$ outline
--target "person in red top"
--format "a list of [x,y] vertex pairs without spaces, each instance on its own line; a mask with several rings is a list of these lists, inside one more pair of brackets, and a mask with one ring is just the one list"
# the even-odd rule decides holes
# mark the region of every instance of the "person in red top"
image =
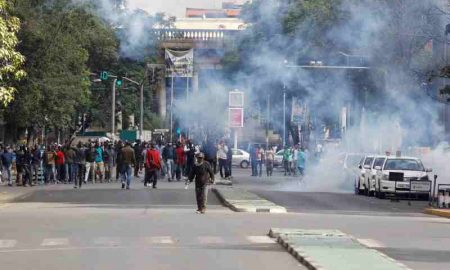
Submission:
[[56,153],[56,158],[55,163],[57,171],[57,178],[59,182],[61,182],[65,181],[65,157],[63,152],[61,148],[61,146],[58,146]]
[[176,153],[175,164],[176,170],[175,168],[177,182],[181,180],[181,175],[184,174],[184,169],[186,162],[186,156],[184,150],[184,146],[179,142],[178,141],[177,146],[175,151]]
[[160,155],[159,151],[155,149],[155,145],[156,144],[152,143],[150,144],[150,148],[146,153],[145,161],[146,177],[144,183],[145,186],[149,186],[150,183],[153,183],[153,188],[156,189],[157,181],[157,173],[161,168],[161,162]]

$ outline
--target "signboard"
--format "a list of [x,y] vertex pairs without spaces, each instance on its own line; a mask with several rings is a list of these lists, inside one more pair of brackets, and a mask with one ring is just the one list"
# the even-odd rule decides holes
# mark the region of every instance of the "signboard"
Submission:
[[243,108],[229,108],[229,127],[232,128],[240,128],[244,126],[244,112]]
[[291,122],[295,123],[296,124],[301,125],[305,122],[306,116],[306,106],[302,104],[298,98],[292,98],[292,105]]
[[236,107],[240,108],[244,107],[244,93],[240,91],[233,91],[229,92],[229,107]]
[[166,74],[167,77],[192,77],[193,73],[194,63],[193,65],[194,58],[193,49],[185,51],[177,51],[166,49],[165,52]]
[[154,133],[168,133],[169,131],[169,129],[156,129],[155,128]]
[[420,192],[430,192],[431,190],[431,181],[420,181],[412,180],[410,181],[411,185],[411,191]]

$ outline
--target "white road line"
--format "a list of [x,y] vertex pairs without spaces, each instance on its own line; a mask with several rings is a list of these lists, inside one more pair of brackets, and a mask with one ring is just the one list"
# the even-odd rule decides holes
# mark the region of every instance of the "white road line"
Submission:
[[174,243],[173,239],[169,236],[161,236],[157,237],[151,237],[147,238],[147,242],[149,242],[155,244],[174,244]]
[[212,236],[200,236],[199,235],[198,240],[201,244],[220,244],[225,243],[224,239],[220,237]]
[[273,239],[267,236],[247,236],[246,239],[252,243],[261,244],[275,243],[275,239]]
[[106,246],[119,246],[121,242],[119,238],[115,237],[99,237],[94,239],[94,243],[95,245]]
[[372,248],[384,248],[385,246],[386,245],[382,245],[384,244],[376,240],[372,239],[356,239],[358,242],[367,247]]
[[66,238],[47,238],[49,239],[44,239],[42,243],[41,242],[41,246],[68,246],[69,244],[69,240]]
[[1,240],[0,238],[0,248],[12,248],[16,246],[17,242],[16,240]]

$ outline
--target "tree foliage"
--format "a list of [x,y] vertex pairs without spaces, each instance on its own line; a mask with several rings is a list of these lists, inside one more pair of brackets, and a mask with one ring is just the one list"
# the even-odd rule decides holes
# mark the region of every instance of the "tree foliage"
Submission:
[[20,28],[20,20],[10,14],[10,7],[6,0],[0,0],[0,104],[5,106],[13,100],[16,89],[13,85],[13,82],[22,79],[26,74],[22,67],[25,60],[24,56],[16,50],[19,41],[17,37],[17,34]]

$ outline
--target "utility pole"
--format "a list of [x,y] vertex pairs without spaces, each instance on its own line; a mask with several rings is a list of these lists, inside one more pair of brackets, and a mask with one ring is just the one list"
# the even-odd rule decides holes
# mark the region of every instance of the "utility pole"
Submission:
[[114,78],[112,86],[112,104],[111,125],[111,135],[114,141],[115,137],[115,113],[116,105],[115,107],[116,97],[115,99],[116,86],[117,78]]
[[287,84],[283,83],[283,147],[286,146],[286,85]]

